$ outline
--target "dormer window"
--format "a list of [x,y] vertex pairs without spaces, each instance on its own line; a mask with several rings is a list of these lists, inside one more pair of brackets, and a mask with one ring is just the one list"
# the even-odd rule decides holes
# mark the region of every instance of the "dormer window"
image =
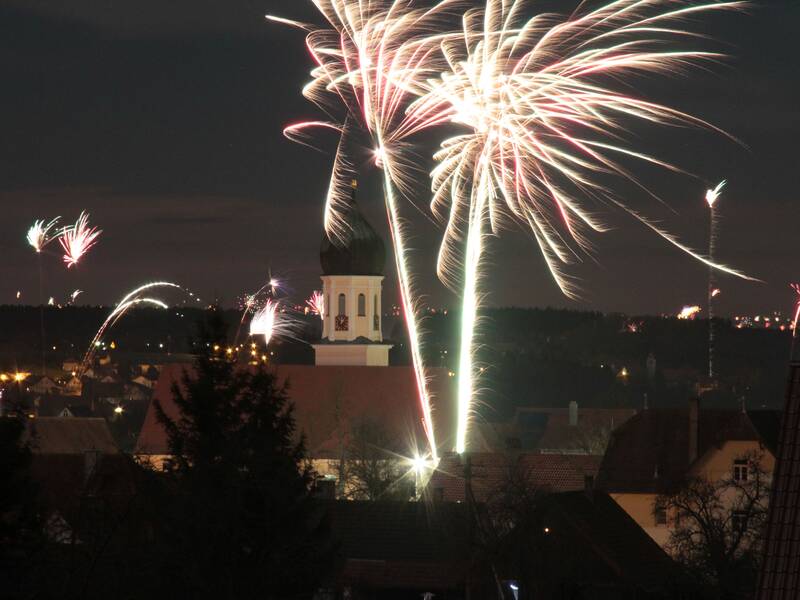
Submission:
[[749,473],[749,461],[745,459],[734,459],[733,470],[732,474],[733,476],[733,480],[737,482],[744,482],[748,481]]

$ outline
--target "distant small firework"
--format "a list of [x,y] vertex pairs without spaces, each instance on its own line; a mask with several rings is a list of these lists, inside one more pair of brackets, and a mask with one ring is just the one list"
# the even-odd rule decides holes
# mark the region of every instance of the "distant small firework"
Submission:
[[677,318],[683,320],[694,320],[697,315],[701,312],[701,308],[696,305],[691,306],[684,306],[680,312],[678,313]]
[[254,314],[250,324],[250,336],[263,335],[265,339],[265,344],[269,344],[273,335],[275,332],[279,303],[269,299],[265,303],[263,307]]
[[58,237],[58,232],[53,231],[61,217],[57,217],[48,222],[44,220],[36,220],[33,225],[29,228],[26,238],[29,245],[38,253],[51,242]]
[[324,296],[321,291],[315,290],[312,294],[310,298],[306,300],[306,304],[308,308],[312,314],[319,315],[321,319],[324,319],[324,313],[325,309],[324,304]]
[[83,293],[83,291],[79,289],[75,289],[70,295],[70,303],[74,303],[76,299],[79,295]]
[[21,291],[18,290],[16,293],[16,299],[20,299],[21,297]]
[[83,211],[74,225],[66,228],[62,231],[59,241],[65,253],[63,259],[68,268],[77,265],[78,261],[97,243],[97,238],[103,232],[95,227],[90,227],[88,221],[89,215]]
[[53,296],[49,297],[48,302],[47,301],[48,306],[54,306],[55,304],[55,300]]
[[722,291],[718,288],[714,288],[711,292],[711,296],[712,298],[718,296],[721,292]]

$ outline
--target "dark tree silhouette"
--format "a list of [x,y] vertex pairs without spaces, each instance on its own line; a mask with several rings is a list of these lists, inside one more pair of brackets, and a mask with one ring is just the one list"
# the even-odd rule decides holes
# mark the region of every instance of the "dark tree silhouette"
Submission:
[[[313,473],[305,460],[303,436],[297,436],[287,388],[278,384],[274,375],[265,369],[244,370],[206,350],[197,357],[193,371],[185,373],[181,383],[172,390],[181,415],[172,419],[156,404],[157,415],[167,432],[171,457],[166,473],[165,507],[158,522],[160,545],[163,552],[165,584],[185,597],[246,598],[285,598],[308,597],[317,589],[334,561],[325,521],[310,495]],[[201,333],[199,347],[204,349],[225,343],[224,326],[218,312],[213,310]]]
[[705,588],[708,597],[723,599],[743,599],[752,597],[760,559],[769,495],[769,477],[762,465],[763,454],[749,453],[739,458],[742,464],[747,466],[746,475],[729,476],[714,482],[704,478],[692,479],[674,493],[657,497],[656,508],[665,510],[675,524],[666,549],[692,573]]

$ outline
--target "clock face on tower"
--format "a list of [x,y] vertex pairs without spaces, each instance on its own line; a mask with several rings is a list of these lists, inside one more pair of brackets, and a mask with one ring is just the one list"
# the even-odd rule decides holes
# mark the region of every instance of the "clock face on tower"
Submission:
[[335,331],[349,331],[349,321],[348,316],[344,315],[337,315],[335,318]]

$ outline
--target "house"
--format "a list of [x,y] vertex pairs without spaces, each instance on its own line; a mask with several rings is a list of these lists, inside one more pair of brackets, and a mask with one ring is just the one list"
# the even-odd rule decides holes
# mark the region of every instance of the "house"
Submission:
[[673,525],[665,511],[656,510],[656,497],[676,490],[688,479],[702,477],[714,482],[730,476],[747,477],[749,467],[745,455],[761,455],[761,467],[770,474],[774,467],[777,438],[777,418],[773,411],[745,412],[741,410],[700,409],[699,399],[692,399],[685,409],[644,409],[613,432],[598,473],[598,486],[609,493],[619,504],[654,540],[663,545],[668,541]]
[[588,490],[541,495],[523,519],[514,523],[501,544],[493,543],[497,530],[493,528],[491,509],[482,504],[439,502],[386,502],[332,501],[326,506],[332,537],[339,545],[343,563],[329,592],[343,598],[499,598],[533,597],[550,600],[569,599],[626,598],[663,599],[676,597],[673,593],[681,583],[681,572],[674,562],[606,493]]
[[81,365],[81,361],[74,359],[68,359],[62,362],[62,369],[64,372],[73,374],[78,371]]
[[52,542],[65,544],[82,543],[80,531],[90,531],[95,524],[90,520],[98,517],[98,510],[118,511],[122,514],[122,510],[133,494],[133,480],[134,466],[130,458],[119,452],[105,420],[101,418],[79,418],[38,417],[27,420],[23,440],[31,449],[31,476],[36,486],[46,532]]
[[60,386],[49,377],[45,375],[32,380],[28,380],[27,385],[29,391],[35,394],[39,394],[43,395],[56,393],[60,391]]
[[511,480],[518,479],[531,488],[541,492],[559,492],[585,489],[587,481],[593,481],[597,474],[601,459],[599,456],[537,453],[471,453],[468,459],[453,453],[445,454],[431,476],[426,489],[431,497],[448,502],[464,502],[466,498],[466,475],[470,476],[469,484],[475,501],[485,502],[502,490]]
[[139,386],[144,387],[151,389],[155,388],[156,381],[155,381],[144,375],[140,375],[132,379],[132,383],[133,383]]
[[495,423],[474,423],[470,446],[477,451],[492,452],[501,452],[507,449],[556,453],[591,454],[602,455],[612,431],[637,413],[634,409],[579,408],[577,401],[571,401],[566,408],[519,407],[511,421]]
[[566,598],[578,600],[611,599],[667,599],[690,597],[680,593],[686,589],[682,571],[671,559],[608,494],[594,489],[549,494],[539,502],[534,517],[540,528],[537,554],[528,564],[528,573],[519,571],[519,559],[512,550],[500,563],[506,572],[502,579],[517,578],[516,587],[533,587],[525,596],[553,600]]
[[330,524],[332,538],[339,544],[339,553],[343,561],[333,583],[335,598],[462,598],[469,571],[468,515],[466,506],[449,503],[345,501],[323,502]]

